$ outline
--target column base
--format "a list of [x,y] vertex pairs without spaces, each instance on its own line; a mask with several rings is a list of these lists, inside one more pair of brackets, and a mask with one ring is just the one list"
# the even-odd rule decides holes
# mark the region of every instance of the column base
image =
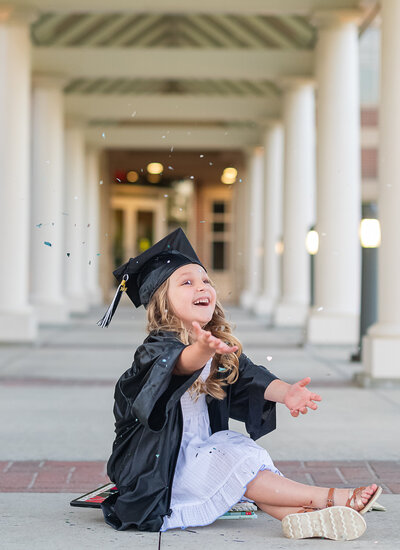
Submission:
[[359,341],[359,315],[332,313],[322,311],[318,311],[314,309],[309,317],[307,327],[307,342],[311,344],[358,345]]
[[30,343],[35,341],[37,337],[37,319],[33,309],[28,306],[25,310],[16,312],[8,311],[0,311],[0,342],[5,343]]
[[395,381],[400,382],[400,368],[399,364],[400,348],[400,333],[395,336],[393,335],[377,334],[374,328],[380,325],[375,325],[363,339],[362,354],[362,360],[364,367],[364,378],[372,384],[379,381]]
[[88,298],[90,307],[91,306],[99,306],[103,304],[104,302],[101,289],[99,285],[97,288],[91,289],[88,293]]
[[265,295],[260,296],[255,302],[253,309],[254,313],[259,317],[268,321],[271,322],[273,318],[274,309],[277,301]]
[[70,312],[66,304],[62,302],[60,303],[47,304],[43,303],[37,303],[33,302],[36,314],[39,324],[59,324],[63,325],[68,323],[70,318],[69,317]]
[[82,295],[67,295],[66,300],[67,306],[69,309],[70,313],[74,313],[81,314],[89,312],[89,300],[87,294]]
[[239,299],[241,307],[247,310],[251,310],[255,302],[255,298],[256,298],[253,292],[249,290],[244,290],[240,296],[240,299]]
[[278,327],[301,327],[305,325],[307,318],[309,308],[305,305],[284,302],[278,304],[275,312],[274,321],[274,325]]

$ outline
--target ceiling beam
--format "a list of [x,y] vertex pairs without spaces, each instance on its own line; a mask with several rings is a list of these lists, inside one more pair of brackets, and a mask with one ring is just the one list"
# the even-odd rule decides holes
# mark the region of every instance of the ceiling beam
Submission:
[[201,150],[205,151],[216,150],[231,150],[256,146],[260,144],[259,128],[227,128],[213,126],[205,127],[197,127],[193,125],[174,127],[170,125],[166,126],[144,126],[139,125],[131,128],[123,127],[90,127],[86,129],[85,135],[88,145],[104,149],[123,149],[144,150],[148,149],[165,150]]
[[124,95],[69,94],[65,96],[67,114],[88,121],[102,120],[119,121],[129,120],[134,121],[221,121],[252,121],[261,122],[280,115],[281,106],[279,98],[256,98],[209,96],[205,97],[174,95],[148,95],[144,96]]
[[168,48],[164,49],[154,48],[141,49],[131,48],[75,48],[33,47],[33,66],[35,71],[59,73],[61,68],[66,76],[70,78],[147,78],[187,79],[196,78],[272,80],[284,76],[311,76],[313,72],[314,56],[313,51],[273,50],[235,50],[207,49],[201,50]]
[[283,15],[287,14],[310,15],[313,11],[323,9],[330,9],[353,8],[358,6],[359,0],[248,0],[244,2],[240,0],[203,0],[199,2],[184,0],[112,0],[65,0],[29,0],[8,0],[7,4],[24,7],[28,4],[31,8],[35,8],[43,12],[64,13],[109,13],[118,12],[131,13],[184,14],[199,13],[220,14],[218,13],[241,15],[249,14],[272,15]]

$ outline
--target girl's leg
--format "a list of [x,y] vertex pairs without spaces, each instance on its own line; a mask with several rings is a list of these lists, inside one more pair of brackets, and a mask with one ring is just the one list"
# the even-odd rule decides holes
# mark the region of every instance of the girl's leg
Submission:
[[[276,506],[272,506],[257,502],[258,507],[269,515],[281,521],[285,516],[292,514],[298,513],[302,509],[298,507]],[[308,511],[314,511],[311,509],[307,510]]]
[[[262,505],[280,507],[295,507],[298,509],[303,506],[307,506],[315,508],[325,508],[329,489],[327,488],[311,486],[296,482],[267,470],[262,470],[257,475],[247,486],[246,497],[256,502],[258,506]],[[348,489],[336,489],[335,494],[335,505],[345,505],[348,497]],[[372,485],[367,487],[362,493],[361,498],[363,504],[366,504],[376,489],[377,485]]]

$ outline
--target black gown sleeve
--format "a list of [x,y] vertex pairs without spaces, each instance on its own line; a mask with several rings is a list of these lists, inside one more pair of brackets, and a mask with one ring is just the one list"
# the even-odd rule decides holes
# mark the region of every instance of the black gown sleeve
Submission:
[[276,428],[276,402],[264,400],[264,393],[267,386],[277,377],[263,366],[254,364],[247,356],[242,353],[239,359],[239,376],[237,381],[230,386],[230,392],[229,415],[233,419],[245,422],[246,429],[251,438],[255,440],[272,431]]
[[115,392],[114,412],[117,430],[134,422],[138,422],[145,427],[155,431],[161,431],[166,421],[168,408],[172,405],[170,397],[174,396],[174,402],[187,390],[189,380],[191,385],[200,373],[201,369],[192,375],[180,376],[172,374],[179,357],[186,345],[181,342],[174,333],[163,331],[151,333],[136,351],[132,367],[122,375],[117,384]]

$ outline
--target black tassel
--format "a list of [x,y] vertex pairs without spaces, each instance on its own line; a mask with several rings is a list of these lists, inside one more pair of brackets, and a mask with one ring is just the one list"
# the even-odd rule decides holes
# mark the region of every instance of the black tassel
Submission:
[[119,303],[123,292],[127,291],[126,283],[130,277],[126,273],[123,277],[121,282],[117,289],[113,299],[109,307],[104,315],[101,320],[97,321],[97,325],[103,328],[108,327]]

